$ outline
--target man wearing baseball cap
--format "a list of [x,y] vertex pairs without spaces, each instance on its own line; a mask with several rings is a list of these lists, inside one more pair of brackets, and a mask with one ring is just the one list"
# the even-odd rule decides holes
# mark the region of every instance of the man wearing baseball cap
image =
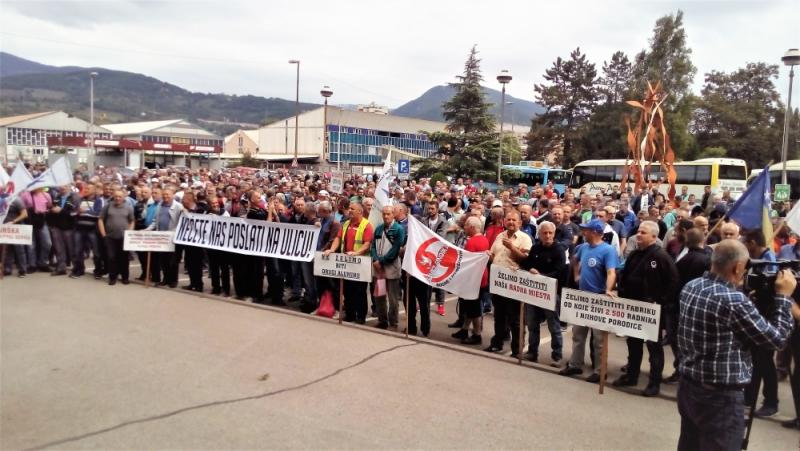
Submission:
[[[580,290],[595,293],[611,295],[616,279],[615,271],[618,263],[617,253],[612,246],[602,241],[605,223],[598,219],[593,219],[580,226],[586,242],[577,248],[572,265],[575,279]],[[573,348],[569,364],[558,373],[566,376],[577,375],[583,372],[585,346],[590,327],[573,325]],[[595,356],[601,356],[603,331],[593,329],[592,344]],[[599,370],[600,366],[598,357],[593,373],[585,380],[595,383],[600,381]]]

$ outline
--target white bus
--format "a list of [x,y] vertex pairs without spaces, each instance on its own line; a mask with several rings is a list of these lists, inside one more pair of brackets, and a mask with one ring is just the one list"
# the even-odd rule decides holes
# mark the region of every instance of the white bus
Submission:
[[[791,185],[790,198],[792,200],[800,199],[800,160],[787,160],[787,184]],[[781,183],[782,173],[782,163],[781,162],[770,165],[769,167],[771,183],[771,189],[774,194],[775,185]],[[763,169],[761,168],[751,170],[750,174],[747,183],[748,187],[752,182]]]
[[[725,158],[707,158],[693,161],[677,162],[674,165],[677,175],[675,187],[676,194],[680,194],[683,186],[688,186],[688,194],[694,194],[699,199],[703,194],[705,186],[711,186],[712,192],[720,194],[724,191],[730,191],[733,198],[738,198],[745,189],[747,180],[747,166],[744,160]],[[577,196],[584,187],[586,192],[593,195],[604,189],[609,192],[615,187],[619,187],[621,181],[626,160],[622,159],[613,160],[588,160],[578,163],[572,170],[572,177],[570,183],[570,188]],[[653,162],[652,171],[647,175],[646,180],[655,181],[661,181],[660,191],[667,193],[665,175],[659,163]],[[628,185],[632,186],[633,180],[629,179]]]

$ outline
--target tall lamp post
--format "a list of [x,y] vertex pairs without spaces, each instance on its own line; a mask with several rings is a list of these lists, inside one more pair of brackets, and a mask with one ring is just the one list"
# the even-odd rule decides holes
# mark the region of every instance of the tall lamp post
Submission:
[[498,153],[497,170],[497,183],[499,188],[501,181],[502,152],[504,119],[505,97],[506,84],[512,80],[512,77],[508,70],[502,70],[497,76],[497,81],[502,84],[501,101],[500,136],[500,144]]
[[792,89],[795,65],[800,65],[800,50],[796,48],[788,50],[782,58],[781,58],[784,64],[790,67],[789,80],[789,89],[784,121],[784,127],[782,147],[782,174],[781,178],[782,184],[787,184],[787,172],[786,167],[788,148],[788,140],[791,129],[790,127],[791,111]]
[[329,86],[325,85],[319,93],[324,97],[324,109],[323,132],[323,155],[327,157],[330,162],[329,151],[328,137],[327,124],[327,116],[328,98],[332,96],[333,92]]
[[95,160],[96,154],[94,134],[95,121],[94,118],[94,81],[98,74],[97,72],[91,72],[90,75],[90,128],[89,132],[90,146],[90,160],[91,164],[90,166],[93,172],[95,167]]
[[289,64],[296,64],[296,92],[295,113],[296,111],[295,120],[295,126],[294,149],[294,159],[292,163],[292,167],[296,167],[298,163],[298,142],[299,100],[299,82],[300,60],[289,60]]
[[[511,110],[511,129],[512,137],[513,135],[516,140],[516,136],[514,133],[515,110],[513,106],[514,102],[512,101],[508,101],[504,104],[508,105]],[[509,153],[509,165],[513,164],[512,159],[512,155],[510,151]]]

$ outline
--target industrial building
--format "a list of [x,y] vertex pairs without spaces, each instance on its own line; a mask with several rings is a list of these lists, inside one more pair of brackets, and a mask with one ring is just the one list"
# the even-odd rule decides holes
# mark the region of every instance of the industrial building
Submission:
[[[437,149],[427,138],[424,132],[444,131],[445,123],[364,111],[354,111],[328,106],[326,122],[324,106],[299,114],[297,134],[297,159],[300,164],[335,164],[340,161],[345,164],[362,165],[380,165],[383,161],[384,149],[390,147],[399,154],[410,158],[419,157],[427,158],[433,156]],[[258,151],[256,158],[272,162],[291,162],[295,155],[295,117],[289,118],[266,125],[258,130]]]
[[[63,145],[74,157],[78,162],[85,163],[88,157],[90,148],[88,138],[90,134],[90,123],[67,113],[59,111],[52,111],[0,118],[0,155],[4,164],[12,163],[18,160],[29,162],[40,162],[47,161],[50,153],[50,142]],[[93,130],[96,139],[111,139],[111,131],[104,127],[95,125]],[[72,142],[68,147],[65,142]]]

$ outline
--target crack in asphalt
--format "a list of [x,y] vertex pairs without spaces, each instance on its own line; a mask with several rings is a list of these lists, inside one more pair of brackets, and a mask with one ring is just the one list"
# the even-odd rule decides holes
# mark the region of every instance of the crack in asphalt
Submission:
[[83,434],[62,439],[25,449],[25,451],[39,450],[72,442],[99,435],[133,425],[156,421],[178,415],[190,411],[247,401],[257,400],[293,391],[297,391],[322,382],[363,364],[383,354],[402,348],[415,346],[421,343],[415,343],[399,345],[376,352],[350,365],[338,369],[324,376],[302,384],[257,395],[209,402],[179,409],[161,414],[133,420],[125,421],[112,426]]

